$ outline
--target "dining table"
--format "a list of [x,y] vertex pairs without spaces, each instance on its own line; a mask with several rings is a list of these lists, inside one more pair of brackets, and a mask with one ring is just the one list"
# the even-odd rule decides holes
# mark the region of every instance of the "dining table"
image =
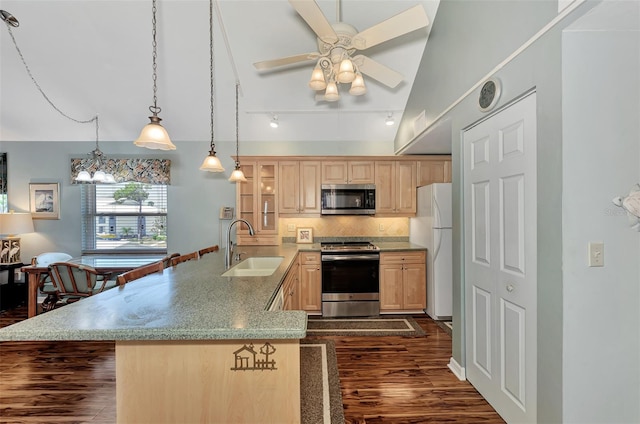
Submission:
[[[165,255],[157,254],[94,254],[75,257],[67,261],[74,263],[92,267],[100,274],[119,274],[163,259]],[[27,274],[28,290],[27,298],[28,314],[29,319],[37,314],[37,300],[39,287],[38,287],[41,276],[49,272],[48,267],[29,265],[21,268],[21,271]]]

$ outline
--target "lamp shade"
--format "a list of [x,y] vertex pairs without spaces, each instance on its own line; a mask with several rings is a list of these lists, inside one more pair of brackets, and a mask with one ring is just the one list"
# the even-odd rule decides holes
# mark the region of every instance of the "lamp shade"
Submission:
[[12,212],[0,214],[0,234],[10,235],[14,235],[34,232],[33,223],[31,213],[16,213],[12,211]]
[[324,90],[327,84],[326,83],[323,72],[320,66],[316,66],[313,71],[311,78],[309,82],[309,87],[315,91]]
[[330,82],[327,86],[325,92],[324,99],[327,101],[335,101],[339,100],[340,96],[337,88],[337,84],[334,82]]
[[204,160],[202,164],[199,169],[202,170],[212,172],[224,172],[224,169],[218,157],[214,153],[210,153]]
[[167,132],[159,122],[160,119],[156,117],[156,121],[154,121],[153,117],[149,117],[152,121],[143,128],[138,138],[134,142],[135,145],[139,147],[143,147],[151,149],[166,150],[176,150],[176,146],[171,141]]
[[351,87],[349,91],[350,94],[356,96],[362,95],[366,93],[366,89],[365,85],[364,80],[361,73],[358,72],[355,77],[352,83],[351,82]]
[[355,79],[355,74],[353,64],[350,59],[343,59],[340,64],[337,76],[337,80],[341,83],[350,83]]
[[241,169],[237,168],[231,173],[231,175],[229,179],[230,182],[246,182],[247,180],[244,174]]

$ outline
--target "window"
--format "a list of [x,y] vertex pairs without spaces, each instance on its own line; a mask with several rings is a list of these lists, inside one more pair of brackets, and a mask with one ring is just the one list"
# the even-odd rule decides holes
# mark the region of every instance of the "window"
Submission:
[[132,182],[113,184],[87,185],[81,185],[82,211],[82,253],[167,253],[167,186]]

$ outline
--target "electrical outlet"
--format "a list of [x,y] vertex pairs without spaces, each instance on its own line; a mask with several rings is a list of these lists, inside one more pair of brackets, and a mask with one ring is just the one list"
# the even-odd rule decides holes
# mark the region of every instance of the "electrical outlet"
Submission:
[[385,228],[384,224],[380,223],[379,226],[379,231],[381,232],[385,230]]
[[287,230],[290,232],[294,232],[295,230],[295,224],[288,224],[287,226]]
[[590,242],[588,245],[588,263],[589,267],[604,267],[604,242]]

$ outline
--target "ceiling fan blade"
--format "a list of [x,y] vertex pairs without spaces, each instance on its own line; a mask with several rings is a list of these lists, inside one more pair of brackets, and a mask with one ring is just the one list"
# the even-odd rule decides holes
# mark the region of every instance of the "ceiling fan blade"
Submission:
[[353,62],[357,65],[360,71],[370,77],[391,88],[395,88],[404,78],[402,74],[375,61],[363,55],[358,55],[353,58]]
[[255,68],[260,71],[267,70],[287,65],[315,60],[319,57],[319,52],[314,52],[312,53],[307,53],[276,59],[258,62],[254,63]]
[[333,28],[320,9],[315,0],[289,0],[290,3],[298,13],[302,17],[321,40],[330,43],[334,43],[338,41],[338,37]]
[[351,42],[352,46],[359,50],[363,50],[397,37],[427,26],[429,22],[425,9],[422,5],[417,5],[371,27],[360,32],[354,36]]

